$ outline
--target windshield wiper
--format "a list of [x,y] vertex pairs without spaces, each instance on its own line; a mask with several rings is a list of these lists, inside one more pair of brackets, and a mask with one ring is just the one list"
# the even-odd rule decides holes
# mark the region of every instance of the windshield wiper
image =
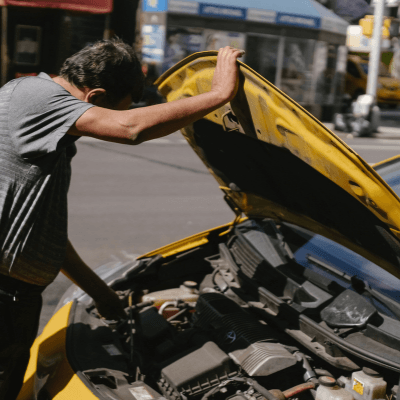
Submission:
[[389,309],[396,317],[400,321],[400,305],[393,300],[383,295],[375,289],[371,288],[367,282],[362,280],[356,276],[352,276],[351,279],[351,283],[354,290],[361,295],[366,292],[373,298]]

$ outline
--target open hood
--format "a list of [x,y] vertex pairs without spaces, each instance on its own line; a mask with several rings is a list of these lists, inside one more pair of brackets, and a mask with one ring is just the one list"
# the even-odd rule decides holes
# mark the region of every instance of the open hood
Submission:
[[[233,101],[182,130],[184,136],[218,182],[232,208],[251,218],[270,218],[295,224],[331,239],[351,249],[400,278],[400,199],[374,170],[357,154],[333,133],[294,101],[246,65],[240,62],[240,81],[238,93]],[[193,54],[180,62],[161,76],[156,83],[161,93],[170,101],[197,95],[209,91],[216,62],[217,51]]]

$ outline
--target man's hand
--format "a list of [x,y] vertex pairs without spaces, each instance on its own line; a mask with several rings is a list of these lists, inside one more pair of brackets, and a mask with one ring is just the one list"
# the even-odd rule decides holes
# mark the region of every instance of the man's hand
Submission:
[[231,101],[236,94],[238,87],[238,73],[239,69],[238,67],[237,58],[243,56],[244,51],[227,46],[218,50],[217,63],[214,74],[211,91],[216,93],[222,97],[225,101]]
[[110,287],[107,293],[103,292],[102,297],[95,302],[97,310],[102,317],[109,320],[116,320],[123,319],[127,318],[127,316],[122,305],[122,303],[118,296]]
[[105,319],[116,319],[116,320],[127,317],[125,313],[121,302],[117,294],[97,275],[92,271],[90,267],[86,265],[76,252],[69,240],[67,246],[66,257],[61,272],[70,279],[90,296],[95,302],[99,312]]

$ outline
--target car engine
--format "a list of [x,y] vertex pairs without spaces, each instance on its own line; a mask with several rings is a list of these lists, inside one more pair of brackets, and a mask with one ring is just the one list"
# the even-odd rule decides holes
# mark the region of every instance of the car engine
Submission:
[[[94,305],[75,304],[74,319],[68,328],[67,341],[68,357],[75,370],[80,371],[81,379],[102,399],[230,400],[281,400],[290,399],[347,400],[399,399],[400,348],[395,338],[391,342],[382,340],[383,334],[373,337],[366,331],[400,323],[375,309],[368,308],[358,296],[353,311],[361,316],[355,323],[336,323],[330,311],[343,300],[351,302],[356,293],[349,295],[345,288],[339,289],[325,278],[321,279],[299,267],[293,257],[293,245],[282,239],[282,230],[287,238],[297,239],[289,227],[278,227],[270,221],[243,224],[235,229],[226,241],[217,236],[210,238],[207,244],[167,258],[157,256],[130,263],[123,275],[114,279],[111,284],[125,304],[128,318],[122,321],[108,321],[100,318]],[[392,355],[383,363],[386,352]],[[371,347],[372,339],[379,351]]]

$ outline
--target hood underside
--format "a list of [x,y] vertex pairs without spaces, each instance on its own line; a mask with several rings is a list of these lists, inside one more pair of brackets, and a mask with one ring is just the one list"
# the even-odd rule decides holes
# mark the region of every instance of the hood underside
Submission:
[[[238,93],[233,101],[182,130],[184,136],[215,178],[231,203],[250,218],[272,218],[298,225],[329,238],[351,249],[400,278],[400,199],[368,164],[333,133],[295,102],[261,76],[244,64],[240,62],[240,81]],[[163,74],[156,83],[161,93],[170,101],[197,95],[210,90],[216,59],[217,52],[202,52],[188,57]]]

